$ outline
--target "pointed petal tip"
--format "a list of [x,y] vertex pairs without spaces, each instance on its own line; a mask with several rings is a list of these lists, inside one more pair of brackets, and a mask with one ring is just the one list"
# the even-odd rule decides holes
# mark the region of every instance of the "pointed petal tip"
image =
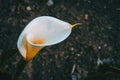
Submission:
[[70,26],[73,28],[76,26],[81,25],[82,25],[82,23],[76,23]]

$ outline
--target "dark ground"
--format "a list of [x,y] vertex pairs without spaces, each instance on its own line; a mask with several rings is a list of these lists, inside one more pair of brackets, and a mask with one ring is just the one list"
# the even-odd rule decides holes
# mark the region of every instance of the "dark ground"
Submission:
[[[78,22],[82,22],[82,26],[77,26],[79,27],[74,28],[70,36],[64,41],[56,45],[50,46],[45,48],[32,60],[28,63],[19,78],[19,80],[120,80],[120,25],[120,1],[118,0],[52,0],[54,1],[54,5],[50,6],[46,6],[47,0],[0,0],[0,54],[2,54],[9,49],[13,49],[14,47],[16,50],[16,42],[20,33],[25,26],[33,19],[39,16],[49,15],[60,19],[70,23],[73,24]],[[17,54],[13,55],[9,60],[8,62],[0,61],[5,64],[3,70],[12,75],[16,70],[17,64],[20,60],[22,58],[20,54],[17,52]],[[99,66],[99,61],[103,62],[102,66],[103,67]],[[75,69],[72,74],[72,70],[75,65]],[[4,58],[4,60],[8,60],[8,58]],[[10,50],[7,54],[11,53]],[[1,77],[0,80],[4,80]]]

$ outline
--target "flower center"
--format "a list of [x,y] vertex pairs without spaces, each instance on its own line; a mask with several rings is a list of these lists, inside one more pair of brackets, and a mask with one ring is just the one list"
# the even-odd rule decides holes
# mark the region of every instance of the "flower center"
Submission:
[[[26,51],[27,56],[26,54],[26,60],[29,60],[33,58],[43,47],[43,46],[38,47],[36,46],[32,46],[28,43],[26,43],[26,49],[27,53]],[[35,41],[34,44],[42,44],[44,41],[44,39],[39,39]]]
[[44,41],[44,39],[40,39],[35,42],[33,43],[38,44],[42,44]]

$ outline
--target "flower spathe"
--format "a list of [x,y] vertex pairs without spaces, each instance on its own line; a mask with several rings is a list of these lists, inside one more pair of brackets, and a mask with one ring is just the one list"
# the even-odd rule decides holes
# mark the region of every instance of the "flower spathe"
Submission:
[[66,39],[70,34],[73,27],[77,25],[82,25],[79,23],[75,23],[77,24],[72,25],[69,23],[58,19],[53,17],[47,16],[40,16],[42,17],[38,17],[32,20],[25,28],[20,35],[18,39],[17,44],[18,49],[23,57],[24,57],[25,61],[26,59],[27,61],[32,59],[43,47],[53,45],[58,43]]
[[18,49],[23,57],[26,59],[24,60],[31,60],[43,47],[53,45],[58,43],[64,40],[70,35],[72,28],[70,23],[63,21],[53,17],[47,16],[40,16],[42,17],[38,17],[32,20],[25,28],[20,35],[18,39],[17,44]]

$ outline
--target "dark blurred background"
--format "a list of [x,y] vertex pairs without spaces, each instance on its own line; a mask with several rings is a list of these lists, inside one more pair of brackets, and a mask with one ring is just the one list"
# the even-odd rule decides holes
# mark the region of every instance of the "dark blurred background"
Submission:
[[[19,35],[27,24],[33,19],[39,16],[52,16],[60,19],[70,23],[72,24],[80,22],[82,25],[74,28],[72,31],[71,35],[64,41],[58,44],[52,46],[46,47],[41,51],[39,53],[35,58],[28,63],[24,69],[19,77],[19,80],[120,80],[120,25],[120,0],[0,0],[0,55],[12,53],[13,52],[9,51],[5,54],[4,52],[10,49],[17,49],[16,44]],[[4,67],[0,70],[6,72],[6,74],[0,73],[3,75],[12,75],[17,69],[17,65],[21,58],[22,58],[18,51],[17,54],[14,55],[10,57],[9,61],[5,62],[4,61],[4,60],[8,60],[8,58],[0,59],[4,63]],[[6,80],[4,78],[0,76],[0,80]]]

